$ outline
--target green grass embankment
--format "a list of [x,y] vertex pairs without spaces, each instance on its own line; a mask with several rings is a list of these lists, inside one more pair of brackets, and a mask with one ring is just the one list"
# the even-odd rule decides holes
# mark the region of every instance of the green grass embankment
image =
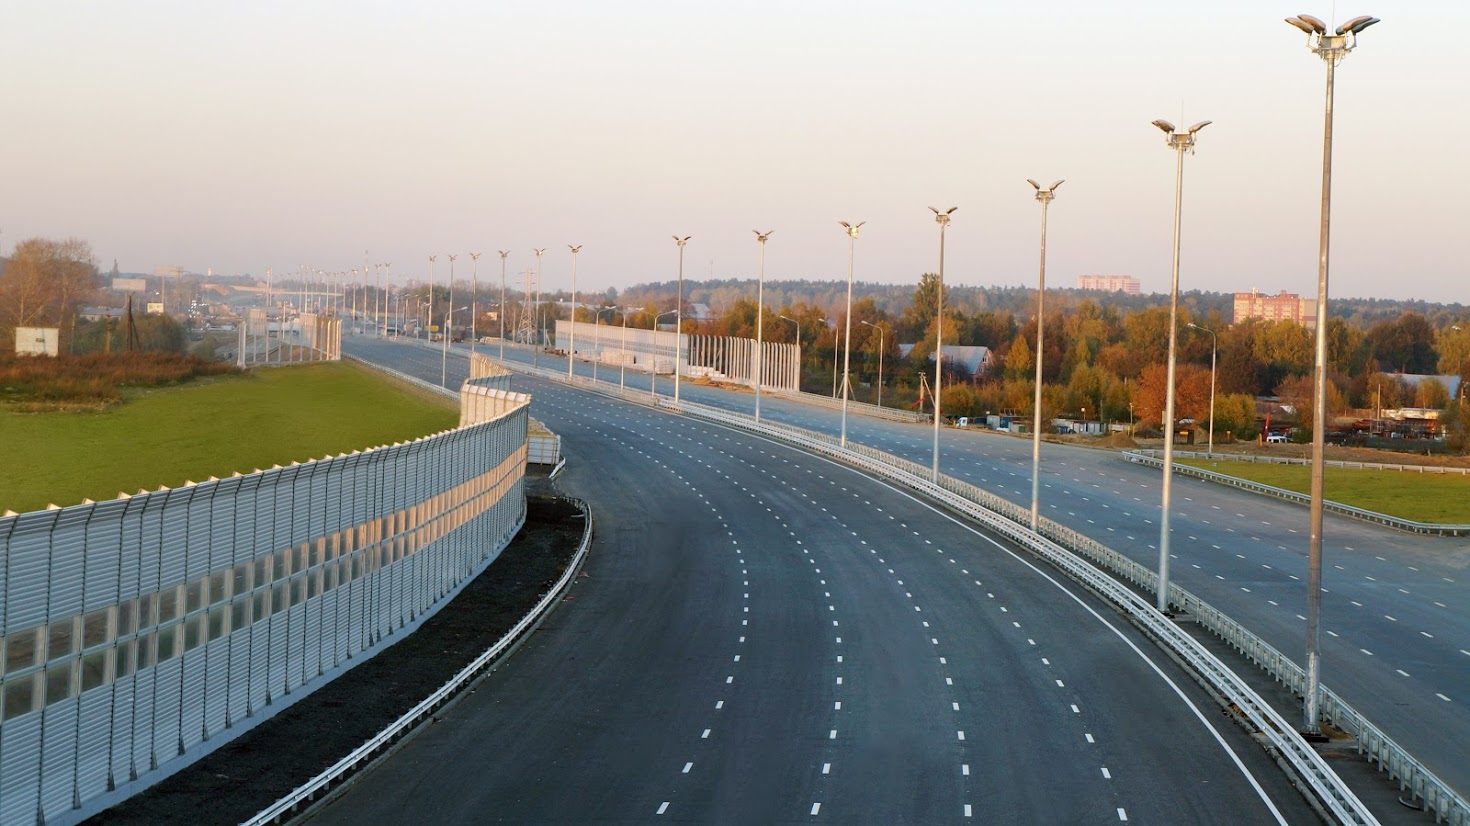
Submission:
[[349,362],[262,369],[247,375],[204,379],[182,386],[135,392],[121,405],[95,412],[53,412],[30,414],[0,410],[0,440],[5,458],[0,480],[0,510],[28,511],[44,508],[49,502],[68,507],[86,498],[101,500],[139,491],[217,477],[406,440],[457,426],[458,416],[455,402],[393,381]]
[[[1332,501],[1413,521],[1448,524],[1470,524],[1470,476],[1455,474],[1423,474],[1413,472],[1326,467],[1324,479],[1325,497]],[[1310,494],[1310,466],[1263,464],[1219,460],[1181,459],[1180,463],[1304,494]]]

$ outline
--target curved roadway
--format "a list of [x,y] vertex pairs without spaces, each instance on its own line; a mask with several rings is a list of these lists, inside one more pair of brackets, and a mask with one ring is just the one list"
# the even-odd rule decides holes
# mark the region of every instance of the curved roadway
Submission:
[[[1314,817],[1259,748],[1138,633],[1089,596],[923,502],[852,470],[749,435],[520,376],[515,386],[533,393],[533,413],[560,434],[570,461],[560,485],[591,502],[599,524],[592,553],[572,596],[510,662],[317,816],[324,821],[483,821],[916,822],[1304,822]],[[438,378],[439,360],[418,349],[355,340],[348,350],[425,378]],[[457,360],[450,380],[462,379],[465,362]]]
[[[1470,791],[1470,540],[1414,535],[1328,513],[1324,530],[1322,680],[1457,790]],[[1304,507],[1186,477],[1176,477],[1171,525],[1171,578],[1240,622],[1298,663],[1304,661],[1304,619],[1308,513]],[[1042,507],[1044,515],[1092,537],[1152,569],[1158,564],[1160,471],[1123,462],[1114,451],[1048,444],[1042,447]],[[982,430],[944,429],[941,439],[941,470],[1019,504],[1030,506],[1031,441]],[[931,427],[849,415],[848,439],[927,465],[933,460]],[[839,430],[840,412],[767,396],[762,402],[762,417],[834,435]],[[755,396],[685,383],[680,392],[688,400],[750,414]],[[649,387],[647,374],[627,372],[627,386]],[[565,369],[567,359],[541,356],[540,365]],[[530,352],[508,347],[507,357],[529,362]],[[603,367],[598,378],[617,382],[617,371]],[[671,378],[659,379],[660,394],[672,393]],[[577,363],[578,375],[592,376],[591,364]]]

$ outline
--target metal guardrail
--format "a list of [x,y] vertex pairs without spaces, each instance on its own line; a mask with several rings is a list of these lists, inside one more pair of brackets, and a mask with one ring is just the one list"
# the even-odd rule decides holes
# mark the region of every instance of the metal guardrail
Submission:
[[588,552],[593,533],[593,517],[585,502],[579,499],[568,498],[585,516],[584,531],[577,551],[560,578],[532,609],[500,639],[443,685],[379,733],[320,774],[244,822],[243,826],[261,826],[283,822],[299,813],[303,804],[310,803],[338,787],[348,776],[369,764],[416,726],[439,709],[471,681],[475,679],[526,632],[534,626],[567,589]]
[[[942,474],[938,486],[930,482],[931,468],[851,441],[845,450],[837,439],[789,425],[753,421],[750,417],[686,402],[677,406],[667,397],[650,398],[649,394],[603,387],[583,378],[570,383],[565,374],[508,364],[509,369],[563,383],[569,383],[632,402],[696,415],[793,443],[848,460],[844,453],[870,460],[862,465],[876,474],[916,489],[937,488],[955,497],[943,499],[958,510],[985,520],[1005,536],[1023,536],[1035,544],[1037,536],[1029,532],[1029,510],[963,481]],[[1322,721],[1355,736],[1358,753],[1374,763],[1437,819],[1452,826],[1470,826],[1470,803],[1324,684],[1319,686]],[[1269,676],[1301,695],[1306,682],[1300,666],[1235,620],[1177,584],[1170,584],[1168,601],[1262,668]],[[1080,571],[1103,575],[1098,566],[1146,593],[1157,590],[1157,573],[1101,543],[1045,517],[1039,521],[1040,537],[1093,563]],[[1305,745],[1290,726],[1272,721],[1272,728],[1261,731],[1295,740],[1291,754]],[[1134,594],[1126,602],[1156,616],[1148,619],[1150,629],[1163,616]],[[1323,765],[1313,750],[1310,770],[1302,778],[1310,777]],[[1089,574],[1084,581],[1091,587],[1096,579]],[[1022,546],[1033,547],[1028,541],[1017,539]],[[1072,564],[1058,566],[1071,573]],[[1047,543],[1036,543],[1039,554]],[[1103,574],[1105,582],[1119,583]]]
[[[1427,474],[1470,475],[1470,468],[1389,463],[1381,463],[1338,460],[1325,460],[1323,466],[1346,469],[1389,470]],[[1264,456],[1256,454],[1218,453],[1204,453],[1196,451],[1184,451],[1174,450],[1174,457],[1195,458],[1265,464],[1310,465],[1311,459],[1281,456]],[[1141,449],[1134,452],[1155,457],[1158,451],[1151,449]]]
[[[927,423],[932,421],[931,415],[897,408],[883,407],[863,402],[859,402],[849,399],[848,406],[849,412],[859,415],[912,423]],[[766,395],[832,409],[841,409],[843,402],[839,399],[803,391],[794,392],[786,390],[764,390]]]
[[[1361,520],[1415,533],[1445,536],[1459,536],[1470,535],[1470,524],[1453,524],[1427,523],[1404,519],[1324,499],[1323,506],[1325,510]],[[1310,505],[1310,496],[1296,492],[1183,464],[1174,464],[1174,473],[1186,475],[1303,505]],[[1161,468],[1163,463],[1147,453],[1139,451],[1121,451],[1122,458],[1132,463]]]

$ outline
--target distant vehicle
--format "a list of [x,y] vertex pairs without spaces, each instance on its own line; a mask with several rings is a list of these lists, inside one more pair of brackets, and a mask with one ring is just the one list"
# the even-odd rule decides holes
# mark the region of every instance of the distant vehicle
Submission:
[[497,339],[495,337],[487,336],[481,336],[479,339],[479,343],[486,344],[494,343]]
[[1289,439],[1286,433],[1269,433],[1266,438],[1266,443],[1287,443]]
[[966,428],[979,424],[979,420],[968,417],[960,417],[956,420],[955,427]]

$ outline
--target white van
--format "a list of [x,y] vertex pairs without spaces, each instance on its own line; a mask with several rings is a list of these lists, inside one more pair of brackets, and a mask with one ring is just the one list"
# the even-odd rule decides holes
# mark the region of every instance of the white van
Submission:
[[1266,443],[1287,443],[1289,439],[1286,433],[1269,433],[1266,437]]

